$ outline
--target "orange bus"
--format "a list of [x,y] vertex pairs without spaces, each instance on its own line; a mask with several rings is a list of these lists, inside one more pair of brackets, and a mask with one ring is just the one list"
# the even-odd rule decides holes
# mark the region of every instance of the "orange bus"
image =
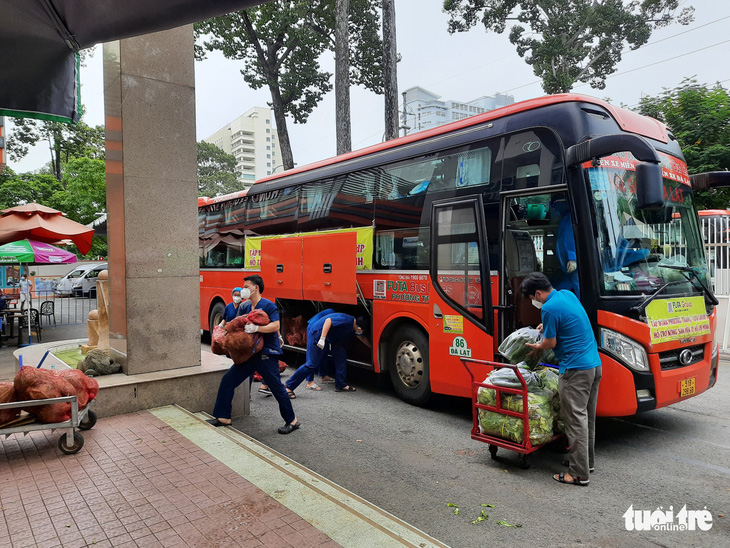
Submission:
[[[535,269],[544,272],[556,286],[577,292],[593,324],[604,367],[597,412],[603,416],[623,416],[664,406],[701,393],[716,384],[718,353],[714,339],[717,301],[709,289],[704,250],[689,176],[677,142],[661,123],[587,96],[565,94],[533,99],[258,180],[248,191],[212,199],[203,198],[199,202],[201,331],[210,331],[219,320],[232,287],[239,286],[247,273],[260,272],[266,283],[265,295],[280,306],[287,353],[304,353],[302,330],[308,317],[327,307],[372,319],[373,351],[355,341],[348,353],[349,363],[389,375],[399,397],[416,405],[425,404],[434,393],[470,397],[470,379],[460,357],[499,361],[498,344],[518,327],[538,325],[541,314],[517,291],[523,278]],[[660,232],[678,234],[682,241],[660,246]],[[570,242],[574,271],[566,271],[563,248]]]

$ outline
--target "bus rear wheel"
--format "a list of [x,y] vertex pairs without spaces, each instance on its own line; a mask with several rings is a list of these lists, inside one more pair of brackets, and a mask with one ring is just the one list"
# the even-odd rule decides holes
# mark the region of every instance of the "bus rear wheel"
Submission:
[[224,317],[225,307],[223,303],[217,302],[212,308],[209,317],[209,325],[210,335],[212,338],[214,327],[218,325],[222,321]]
[[388,352],[388,367],[391,381],[396,392],[400,398],[411,404],[421,406],[428,402],[432,394],[430,386],[429,369],[429,357],[428,340],[424,332],[413,326],[408,325],[399,330],[394,337]]

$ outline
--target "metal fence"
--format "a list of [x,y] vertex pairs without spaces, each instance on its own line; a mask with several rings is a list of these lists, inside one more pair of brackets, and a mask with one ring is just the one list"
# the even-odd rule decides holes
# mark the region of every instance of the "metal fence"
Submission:
[[94,292],[91,297],[58,296],[51,292],[36,292],[34,291],[31,296],[32,308],[39,311],[39,317],[42,327],[58,325],[68,325],[86,323],[90,311],[97,308],[97,300]]

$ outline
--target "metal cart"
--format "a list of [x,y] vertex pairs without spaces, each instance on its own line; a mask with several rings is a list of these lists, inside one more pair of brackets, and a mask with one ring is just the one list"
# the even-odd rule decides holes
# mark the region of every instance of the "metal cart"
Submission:
[[58,423],[46,424],[28,421],[34,420],[32,416],[20,417],[0,428],[0,436],[5,436],[5,440],[10,434],[21,433],[27,436],[28,432],[44,430],[59,430],[63,432],[58,442],[59,449],[66,454],[75,454],[84,446],[84,438],[80,433],[75,431],[76,428],[83,430],[89,430],[96,424],[97,416],[88,406],[79,412],[77,395],[62,397],[6,403],[0,403],[0,410],[5,409],[25,408],[58,403],[71,402],[72,415],[70,420]]
[[[528,469],[530,464],[528,455],[547,444],[563,436],[564,434],[554,435],[546,444],[534,445],[530,441],[529,422],[529,407],[526,403],[528,399],[527,386],[518,367],[514,365],[469,358],[461,358],[462,363],[467,370],[472,380],[472,396],[473,424],[470,438],[489,444],[489,451],[492,459],[496,459],[498,448],[504,448],[518,453],[520,466],[524,469]],[[522,419],[524,431],[522,444],[491,435],[482,433],[479,426],[479,409],[486,410]],[[475,381],[474,365],[490,367],[494,369],[509,368],[515,371],[516,377],[520,380],[521,388],[511,388],[498,386],[483,382]],[[521,413],[502,408],[502,394],[522,395],[523,409]],[[487,405],[478,402],[478,392],[481,387],[496,391],[496,406]]]

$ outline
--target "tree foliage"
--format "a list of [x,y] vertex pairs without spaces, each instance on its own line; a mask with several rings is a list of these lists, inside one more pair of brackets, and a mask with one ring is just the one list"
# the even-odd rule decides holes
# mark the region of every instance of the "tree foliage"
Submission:
[[[643,97],[638,108],[640,113],[657,119],[667,124],[682,148],[690,174],[717,171],[730,170],[730,93],[719,84],[712,87],[698,84],[694,79],[685,79],[678,88],[665,91],[657,97]],[[698,209],[715,208],[727,209],[730,205],[730,189],[697,192]]]
[[6,167],[0,174],[0,209],[4,209],[18,205],[34,202],[50,205],[50,200],[55,193],[63,190],[61,183],[53,176],[45,174],[33,174],[29,173],[19,174],[14,173],[12,169]]
[[687,24],[692,21],[694,8],[685,8],[677,13],[680,0],[444,0],[444,10],[450,17],[448,28],[450,33],[467,31],[481,21],[487,31],[504,33],[509,21],[517,21],[510,27],[509,40],[541,80],[545,93],[569,92],[576,82],[587,82],[595,89],[604,89],[606,77],[616,71],[616,67],[621,60],[624,48],[637,49],[648,41],[653,30],[676,22]]
[[41,142],[45,142],[48,146],[51,171],[58,181],[63,181],[62,166],[75,158],[104,158],[104,126],[91,127],[81,121],[76,124],[68,124],[59,122],[41,121],[25,118],[13,118],[13,131],[8,135],[7,149],[10,159],[18,161],[27,155],[31,147]]
[[96,219],[100,213],[106,213],[106,183],[105,164],[104,160],[89,158],[78,158],[70,161],[65,167],[62,181],[64,188],[56,192],[51,196],[48,205],[64,212],[71,219],[82,224],[88,224]]
[[199,196],[214,197],[241,190],[243,186],[237,177],[236,160],[234,156],[227,153],[213,144],[202,141],[197,143],[197,160],[198,166],[197,171]]
[[[314,108],[332,88],[330,81],[332,75],[321,68],[320,57],[323,52],[331,48],[334,41],[335,0],[274,0],[256,7],[200,22],[195,24],[197,59],[203,59],[206,51],[220,50],[226,58],[244,61],[241,72],[245,81],[254,89],[269,87],[272,100],[269,104],[274,112],[284,169],[291,169],[294,165],[286,121],[287,116],[291,116],[295,123],[304,123]],[[351,78],[354,83],[380,90],[377,72],[380,66],[377,61],[379,48],[375,49],[370,41],[378,38],[377,28],[373,31],[370,22],[376,21],[377,11],[373,9],[355,9],[354,5],[371,6],[375,0],[353,0],[351,12],[358,17],[350,23],[352,49]]]

